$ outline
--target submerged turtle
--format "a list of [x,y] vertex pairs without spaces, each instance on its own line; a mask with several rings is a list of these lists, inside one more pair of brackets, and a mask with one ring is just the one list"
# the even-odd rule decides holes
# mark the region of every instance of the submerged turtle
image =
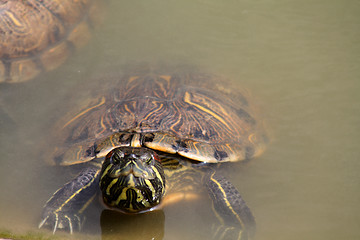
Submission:
[[0,0],[0,82],[17,82],[29,80],[37,75],[41,72],[51,70],[63,63],[73,50],[88,41],[89,35],[89,29],[94,25],[90,18],[96,15],[97,7],[95,5],[96,0],[32,0],[22,1]]
[[90,104],[66,120],[58,131],[60,136],[59,145],[53,157],[53,163],[57,165],[70,165],[88,162],[82,172],[71,181],[55,192],[45,205],[40,226],[47,225],[51,226],[54,232],[59,228],[67,228],[71,232],[80,228],[83,211],[93,199],[95,195],[101,192],[103,201],[108,207],[128,213],[138,213],[152,210],[173,201],[190,199],[201,193],[200,189],[206,189],[221,223],[221,231],[217,231],[215,239],[246,239],[254,232],[255,222],[253,216],[235,187],[216,171],[217,163],[238,161],[251,158],[260,154],[263,150],[266,139],[261,123],[256,118],[253,110],[244,94],[232,87],[220,77],[195,71],[182,69],[175,71],[141,69],[119,77],[111,88],[94,97]]

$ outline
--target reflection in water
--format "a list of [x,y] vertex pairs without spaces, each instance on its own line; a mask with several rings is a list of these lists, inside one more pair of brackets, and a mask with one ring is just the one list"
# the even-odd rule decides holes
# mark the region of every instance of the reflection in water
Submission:
[[158,210],[149,212],[142,214],[131,215],[119,213],[119,212],[108,210],[104,210],[101,215],[101,220],[100,220],[102,235],[102,240],[127,240],[131,239],[154,240],[162,240],[164,236],[164,232],[165,216],[163,210]]

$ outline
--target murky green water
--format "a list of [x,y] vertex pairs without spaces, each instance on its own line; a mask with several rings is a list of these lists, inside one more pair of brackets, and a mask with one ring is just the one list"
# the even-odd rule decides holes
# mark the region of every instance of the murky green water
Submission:
[[[32,231],[36,232],[42,206],[52,192],[62,185],[68,178],[57,170],[44,166],[39,153],[44,145],[52,124],[65,112],[71,108],[71,100],[85,94],[78,86],[89,85],[89,77],[113,70],[126,63],[143,61],[186,62],[227,76],[239,82],[239,86],[246,86],[256,97],[267,123],[271,142],[263,155],[247,164],[231,171],[228,176],[238,188],[256,216],[258,226],[256,239],[360,239],[360,233],[360,176],[360,152],[359,148],[360,132],[360,24],[360,3],[354,0],[340,1],[331,0],[303,1],[244,0],[238,1],[114,1],[109,1],[109,8],[103,28],[97,31],[91,43],[59,69],[24,84],[0,85],[0,151],[1,155],[0,182],[0,229],[7,229],[21,233]],[[211,224],[206,208],[196,203],[192,206],[180,204],[164,211],[164,216],[154,216],[160,223],[164,217],[164,239],[205,239],[207,224]],[[99,219],[92,222],[91,228],[100,229]],[[141,226],[154,228],[147,219]],[[114,239],[116,235],[103,235],[104,239]],[[100,239],[101,235],[95,235],[94,239]]]

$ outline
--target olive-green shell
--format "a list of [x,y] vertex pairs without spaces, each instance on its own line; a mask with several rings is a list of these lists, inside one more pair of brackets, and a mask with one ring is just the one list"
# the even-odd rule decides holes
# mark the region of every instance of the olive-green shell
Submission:
[[[154,70],[142,69],[134,71],[112,78],[112,86],[93,99],[90,104],[62,122],[61,127],[57,130],[59,143],[54,159],[55,163],[63,165],[69,165],[90,160],[96,156],[100,157],[105,155],[110,149],[121,145],[142,146],[169,153],[179,154],[190,159],[207,162],[237,161],[250,158],[259,154],[263,151],[266,138],[261,121],[259,121],[245,95],[226,80],[221,77],[192,70]],[[112,146],[102,153],[96,150],[102,145]],[[77,149],[74,154],[65,154],[72,149]],[[109,81],[104,78],[104,85]]]

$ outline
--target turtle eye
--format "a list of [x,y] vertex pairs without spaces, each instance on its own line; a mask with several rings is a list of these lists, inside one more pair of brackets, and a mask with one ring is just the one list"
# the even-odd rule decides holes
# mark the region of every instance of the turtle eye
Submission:
[[153,156],[151,155],[150,154],[146,161],[147,163],[151,163],[152,159],[153,161]]
[[121,159],[123,159],[125,154],[124,153],[124,152],[118,149],[114,151],[112,156],[112,160],[114,164],[116,164],[120,163]]
[[153,160],[153,156],[151,154],[147,153],[146,153],[141,157],[143,161],[149,164]]

